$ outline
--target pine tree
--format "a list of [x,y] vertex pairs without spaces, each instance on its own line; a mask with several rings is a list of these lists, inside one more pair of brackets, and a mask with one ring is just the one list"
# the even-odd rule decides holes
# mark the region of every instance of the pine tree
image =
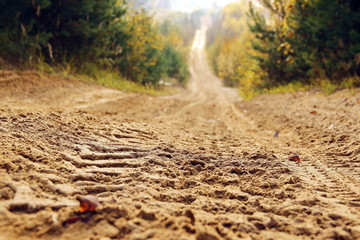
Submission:
[[294,36],[290,41],[291,45],[293,46],[298,58],[300,58],[309,65],[311,69],[308,74],[309,77],[324,77],[338,81],[343,78],[359,74],[359,63],[356,63],[356,57],[360,52],[360,13],[354,1],[323,0],[319,1],[309,0],[311,1],[297,1],[294,7],[294,13],[292,17],[293,24],[292,29]]

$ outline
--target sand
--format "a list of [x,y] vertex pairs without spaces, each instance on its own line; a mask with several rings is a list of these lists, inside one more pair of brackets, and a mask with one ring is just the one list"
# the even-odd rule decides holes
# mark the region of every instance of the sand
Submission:
[[[31,72],[0,71],[0,239],[60,239],[102,240],[111,239],[207,240],[234,239],[360,239],[360,89],[339,91],[326,97],[317,91],[264,95],[247,102],[242,101],[235,90],[222,87],[219,80],[213,76],[206,63],[204,51],[199,47],[193,49],[190,60],[192,77],[187,88],[172,96],[158,97],[118,91],[87,82]],[[76,214],[80,207],[75,197],[88,194],[96,196],[101,203],[96,212],[75,223],[64,226],[63,222]],[[289,156],[299,154],[300,162],[289,161]]]

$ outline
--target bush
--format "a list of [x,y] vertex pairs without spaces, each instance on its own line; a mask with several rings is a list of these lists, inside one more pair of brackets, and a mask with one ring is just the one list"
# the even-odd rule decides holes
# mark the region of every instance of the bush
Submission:
[[181,83],[186,77],[186,68],[182,56],[171,46],[165,46],[165,41],[152,19],[145,10],[129,10],[127,5],[123,1],[113,0],[70,0],[66,1],[54,0],[42,0],[30,1],[26,0],[12,1],[0,0],[0,9],[7,9],[0,16],[0,57],[12,62],[21,64],[41,62],[41,68],[52,69],[46,66],[58,66],[94,76],[102,69],[112,69],[119,70],[128,79],[139,83],[156,85],[162,77],[177,77]]

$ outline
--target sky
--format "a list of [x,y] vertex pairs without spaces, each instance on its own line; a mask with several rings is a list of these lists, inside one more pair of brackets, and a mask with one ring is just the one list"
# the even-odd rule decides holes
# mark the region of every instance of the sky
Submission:
[[171,10],[187,11],[191,11],[195,9],[202,8],[210,8],[214,3],[215,2],[220,6],[224,6],[231,2],[240,1],[242,0],[171,0],[169,1],[173,1],[172,7],[173,9]]
[[177,0],[176,3],[177,10],[186,11],[190,11],[199,8],[210,8],[214,3],[215,2],[220,6],[224,6],[228,3],[238,1],[236,0]]

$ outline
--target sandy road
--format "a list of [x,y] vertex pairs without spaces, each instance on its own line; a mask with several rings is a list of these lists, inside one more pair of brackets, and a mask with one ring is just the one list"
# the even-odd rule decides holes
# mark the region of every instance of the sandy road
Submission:
[[[204,46],[206,29],[200,29],[196,36],[190,59],[192,77],[187,90],[175,96],[165,97],[153,97],[136,94],[127,94],[88,83],[33,73],[0,72],[0,165],[0,239],[188,239],[205,240],[228,239],[360,239],[360,119],[360,94],[358,90],[344,91],[325,97],[313,92],[262,96],[248,102],[242,102],[234,90],[222,87],[219,80],[213,76],[205,60]],[[98,213],[85,222],[80,221],[65,227],[60,223],[73,215],[77,208],[76,195],[94,194],[102,201]],[[301,163],[287,161],[288,156],[296,153],[300,154]],[[276,130],[281,132],[277,138],[272,137]]]

